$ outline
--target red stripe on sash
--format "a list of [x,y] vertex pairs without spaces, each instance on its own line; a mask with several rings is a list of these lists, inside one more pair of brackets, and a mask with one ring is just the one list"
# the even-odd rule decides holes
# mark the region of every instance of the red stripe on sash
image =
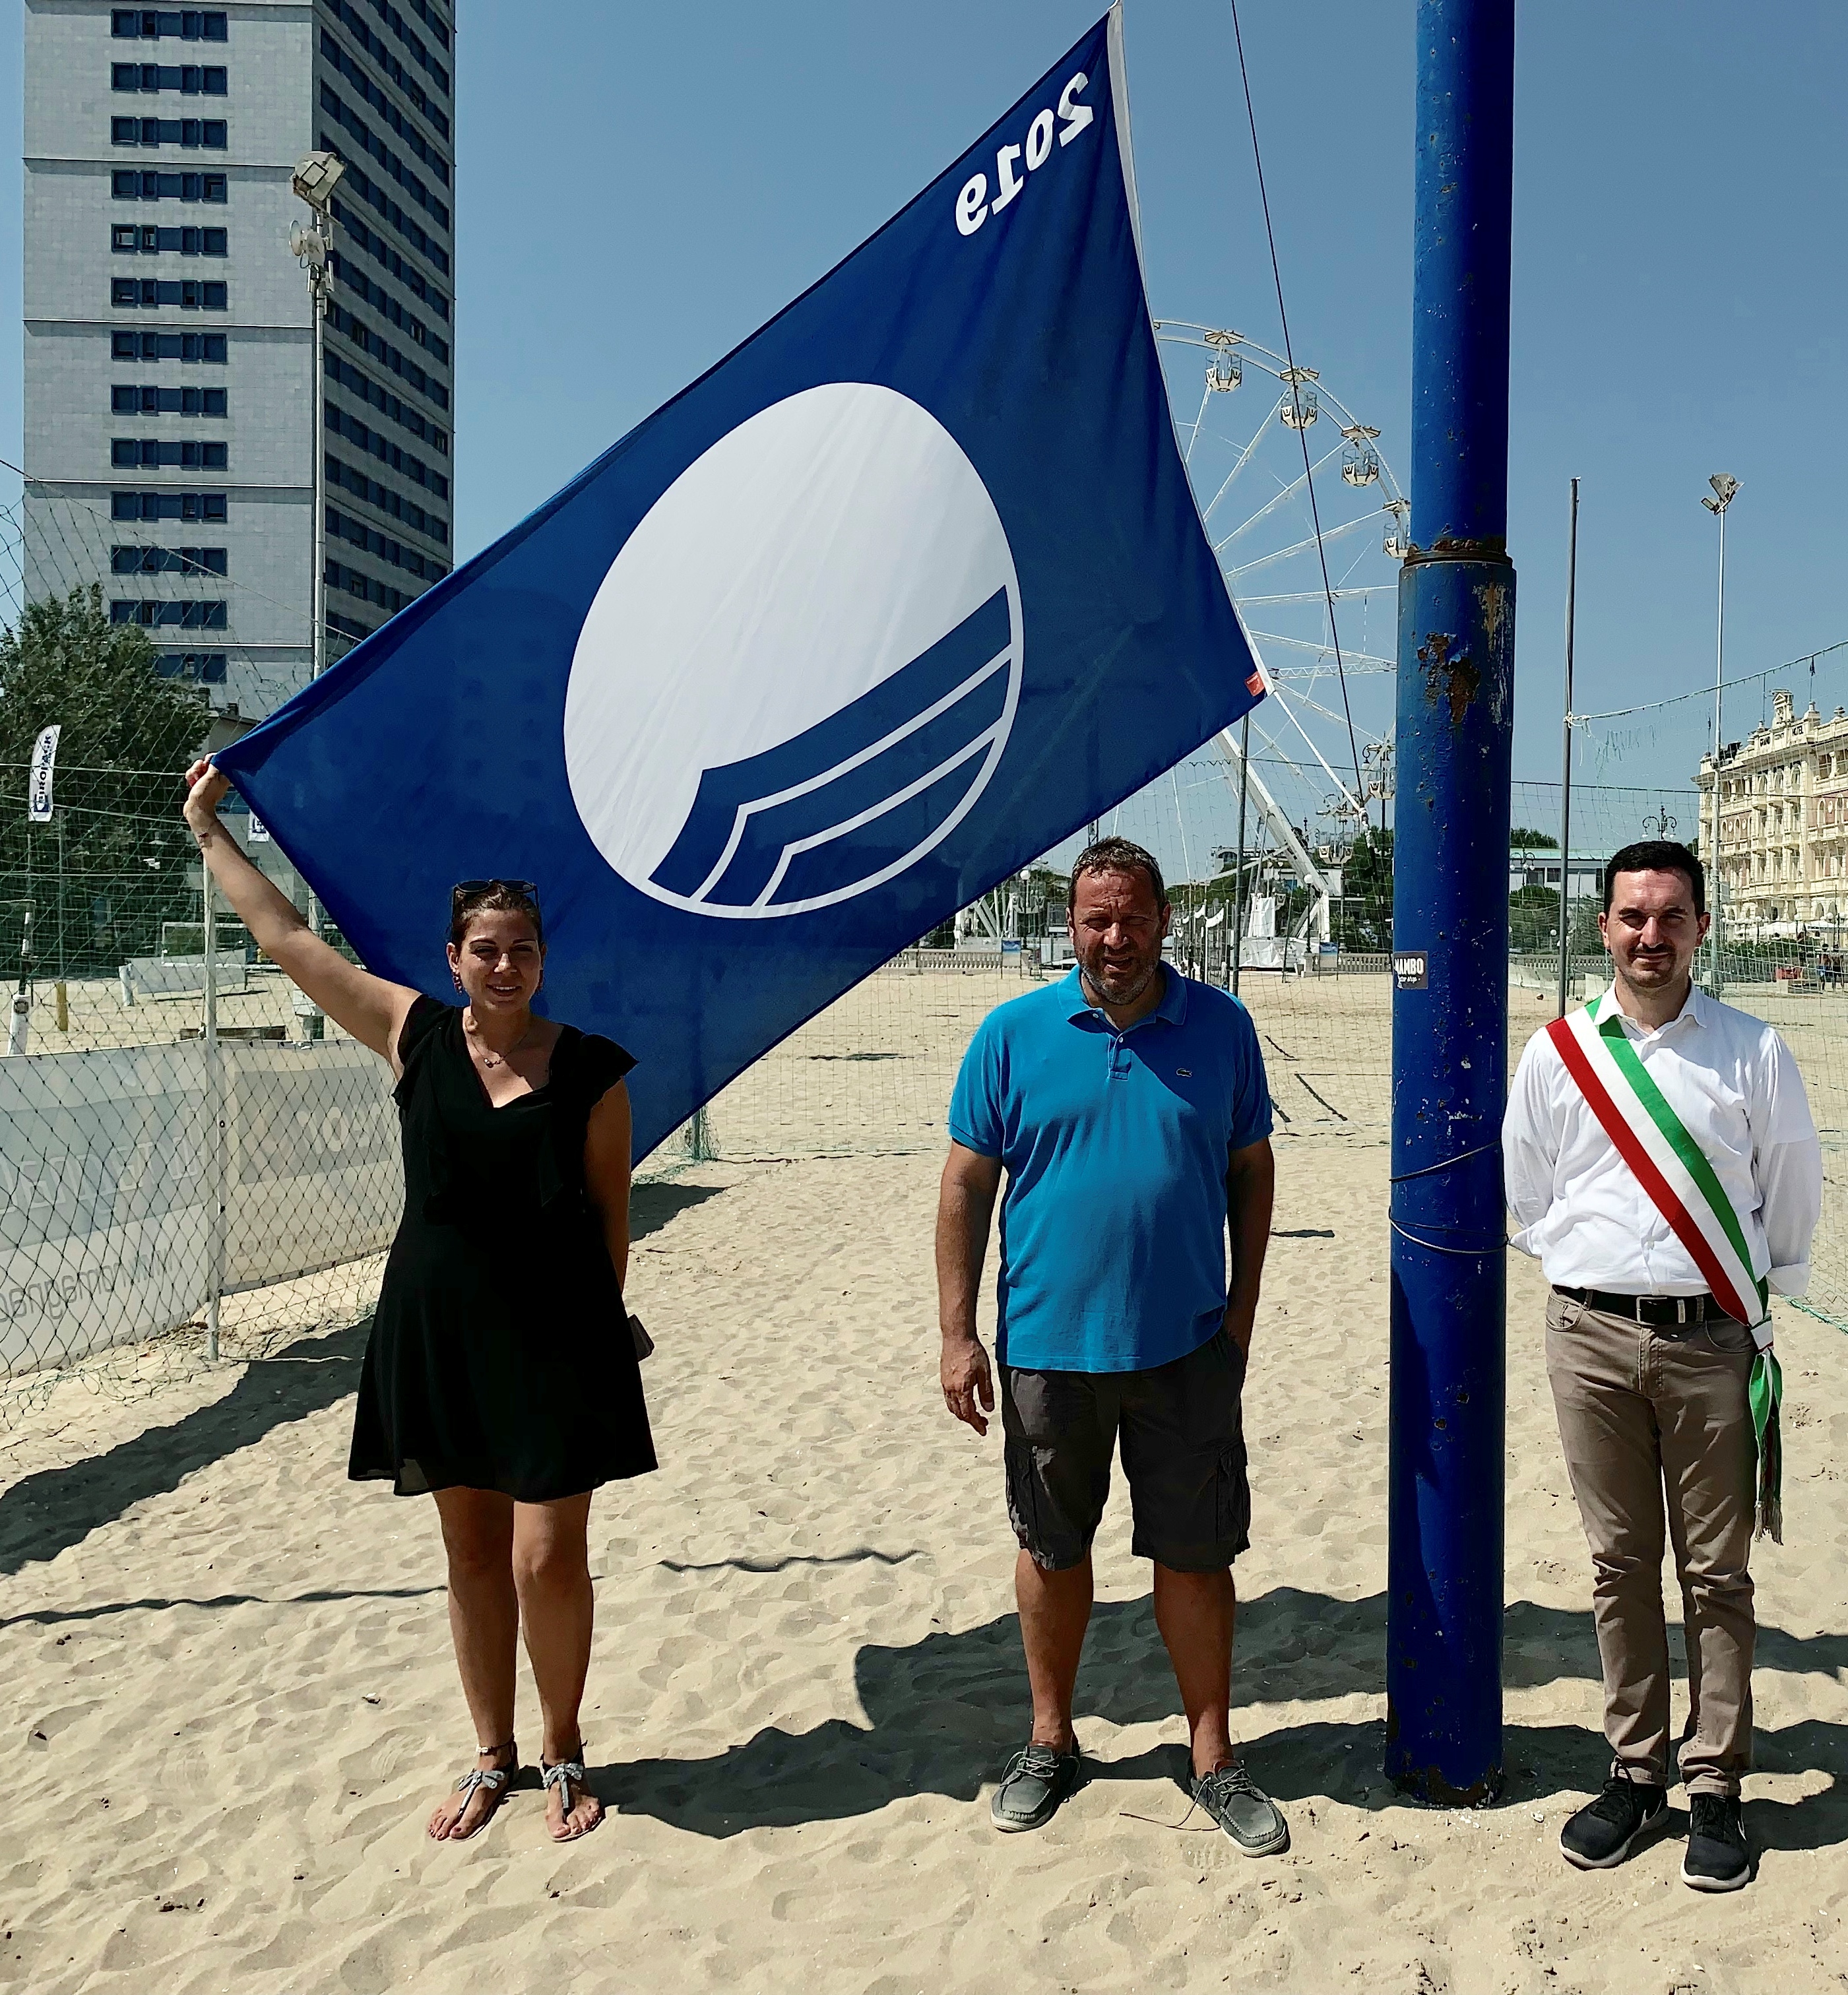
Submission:
[[1565,1018],[1551,1021],[1546,1028],[1573,1079],[1618,1152],[1694,1261],[1715,1296],[1736,1320],[1750,1324],[1760,1312],[1748,1310],[1696,1222],[1648,1154],[1592,1067]]

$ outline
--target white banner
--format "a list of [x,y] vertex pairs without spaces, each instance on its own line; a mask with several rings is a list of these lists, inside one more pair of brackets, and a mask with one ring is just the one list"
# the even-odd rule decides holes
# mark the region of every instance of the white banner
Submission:
[[0,1376],[70,1362],[119,1344],[137,1341],[191,1320],[205,1304],[208,1266],[207,1071],[201,1046],[179,1045],[40,1056],[0,1065]]
[[386,1248],[395,1234],[403,1203],[402,1164],[390,1071],[383,1059],[354,1041],[341,1039],[299,1045],[224,1044],[221,1049],[225,1065],[228,1155],[225,1290],[230,1292],[308,1274]]
[[[201,1317],[211,1289],[212,1155],[208,1049],[198,1042],[0,1062],[0,1377],[68,1364],[114,1346],[136,1343]],[[383,1249],[393,1237],[402,1203],[401,1164],[389,1069],[366,1049],[345,1040],[311,1045],[221,1044],[225,1128],[223,1290],[228,1293],[311,1273]]]
[[36,738],[30,759],[28,781],[28,822],[34,823],[49,823],[52,819],[55,763],[61,724],[46,726]]

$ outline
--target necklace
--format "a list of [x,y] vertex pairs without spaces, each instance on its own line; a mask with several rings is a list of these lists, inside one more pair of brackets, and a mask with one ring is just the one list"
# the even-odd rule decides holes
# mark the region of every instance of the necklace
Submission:
[[472,1025],[471,1029],[476,1035],[483,1066],[490,1070],[507,1064],[514,1056],[524,1048],[533,1036],[537,1021],[530,1024],[525,1032],[504,1054],[496,1053],[479,1039],[479,1028],[478,1024]]

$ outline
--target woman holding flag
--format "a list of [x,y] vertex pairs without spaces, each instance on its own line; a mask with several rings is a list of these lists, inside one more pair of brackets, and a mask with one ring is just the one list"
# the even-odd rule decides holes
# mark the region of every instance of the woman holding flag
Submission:
[[1752,1876],[1740,1793],[1751,1758],[1751,1671],[1755,1632],[1749,1555],[1754,1531],[1781,1537],[1778,1362],[1773,1351],[1767,1294],[1803,1293],[1822,1185],[1820,1148],[1794,1059],[1773,1028],[1693,987],[1691,966],[1709,924],[1701,862],[1678,843],[1651,840],[1625,846],[1606,868],[1601,929],[1615,968],[1609,993],[1537,1033],[1523,1052],[1503,1131],[1507,1200],[1520,1228],[1513,1244],[1540,1258],[1548,1282],[1547,1359],[1568,1468],[1590,1548],[1612,1774],[1600,1794],[1561,1830],[1561,1853],[1579,1869],[1611,1868],[1665,1819],[1670,1755],[1670,1662],[1661,1586],[1664,1507],[1683,1598],[1691,1706],[1678,1758],[1690,1807],[1682,1880],[1702,1892],[1736,1890]]
[[349,1475],[391,1482],[398,1495],[435,1495],[447,1557],[450,1629],[479,1746],[476,1762],[429,1818],[432,1839],[463,1839],[487,1825],[520,1764],[513,1734],[517,1643],[523,1630],[544,1722],[540,1765],[553,1839],[572,1840],[596,1826],[603,1809],[587,1785],[579,1715],[590,1653],[594,1603],[586,1543],[593,1489],[657,1466],[638,1374],[637,1344],[620,1297],[628,1252],[630,1119],[623,1075],[634,1062],[614,1043],[534,1014],[545,961],[542,915],[531,881],[462,881],[452,892],[448,960],[459,1003],[449,1004],[369,973],[311,932],[295,907],[246,858],[217,816],[228,780],[203,760],[188,771],[185,817],[214,878],[255,939],[324,1011],[390,1064],[404,1135],[406,1210],[386,1268],[358,1396]]

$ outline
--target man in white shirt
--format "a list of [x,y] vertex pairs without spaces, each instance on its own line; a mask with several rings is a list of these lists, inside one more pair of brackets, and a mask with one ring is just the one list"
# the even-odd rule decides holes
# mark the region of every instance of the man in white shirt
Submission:
[[[1686,1160],[1712,1238],[1736,1243],[1736,1267],[1788,1296],[1804,1292],[1822,1186],[1820,1149],[1795,1060],[1773,1028],[1692,987],[1691,967],[1709,925],[1701,862],[1682,845],[1649,840],[1623,848],[1606,868],[1600,928],[1614,964],[1614,987],[1597,1005],[1589,1042],[1610,1058],[1602,1079],[1582,1052],[1589,1030],[1538,1032],[1525,1049],[1511,1089],[1503,1138],[1507,1198],[1518,1227],[1514,1245],[1539,1258],[1550,1284],[1546,1352],[1564,1451],[1591,1551],[1612,1777],[1561,1831],[1561,1853],[1580,1869],[1611,1868],[1665,1815],[1670,1756],[1670,1666],[1661,1585],[1664,1506],[1683,1598],[1691,1705],[1678,1757],[1690,1803],[1683,1880],[1703,1891],[1736,1890],[1752,1875],[1740,1808],[1740,1777],[1750,1765],[1754,1589],[1748,1571],[1758,1463],[1748,1388],[1760,1336],[1713,1295],[1715,1258],[1690,1245],[1701,1229],[1649,1159]],[[1624,1115],[1643,1133],[1620,1148],[1612,1128]]]

